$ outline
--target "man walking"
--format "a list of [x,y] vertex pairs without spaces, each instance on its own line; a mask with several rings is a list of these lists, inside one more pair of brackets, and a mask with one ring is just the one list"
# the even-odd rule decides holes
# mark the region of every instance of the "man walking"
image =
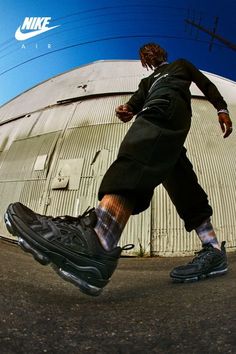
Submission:
[[169,275],[176,281],[187,282],[215,275],[225,274],[227,270],[227,260],[224,242],[220,245],[211,223],[212,210],[206,193],[199,184],[191,163],[187,157],[184,143],[191,125],[191,96],[189,88],[193,81],[217,110],[219,122],[225,138],[232,133],[232,125],[226,103],[214,84],[187,60],[180,59],[168,64],[166,51],[154,43],[149,43],[140,48],[140,58],[143,66],[154,70],[152,74],[140,82],[138,89],[126,104],[119,106],[116,110],[117,117],[125,123],[131,120],[135,114],[136,118],[121,144],[117,158],[110,167],[103,178],[98,194],[100,202],[97,207],[86,212],[77,218],[68,216],[55,218],[37,214],[20,203],[10,204],[4,217],[9,232],[19,237],[19,243],[24,250],[33,254],[36,260],[43,264],[51,263],[59,275],[75,284],[85,293],[91,295],[98,295],[109,280],[117,265],[122,249],[117,245],[123,230],[130,216],[142,212],[149,206],[154,190],[159,184],[163,185],[175,206],[179,216],[184,220],[186,231],[195,230],[202,243],[202,249],[189,264],[174,268]]

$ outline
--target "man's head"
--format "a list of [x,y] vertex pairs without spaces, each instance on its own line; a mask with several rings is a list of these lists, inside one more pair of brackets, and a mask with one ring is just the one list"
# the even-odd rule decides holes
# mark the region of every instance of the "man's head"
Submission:
[[153,69],[157,67],[162,63],[166,61],[168,55],[166,51],[157,44],[153,43],[148,43],[141,47],[139,51],[140,57],[141,62],[144,67],[148,69],[148,68]]

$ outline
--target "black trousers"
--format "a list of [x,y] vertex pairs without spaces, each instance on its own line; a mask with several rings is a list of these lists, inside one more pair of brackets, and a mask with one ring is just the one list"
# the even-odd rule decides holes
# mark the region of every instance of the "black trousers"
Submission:
[[179,215],[185,222],[185,227],[187,231],[191,231],[197,227],[212,215],[212,209],[208,201],[208,196],[198,182],[197,177],[193,169],[193,167],[186,155],[186,150],[187,149],[183,148],[182,152],[176,164],[168,177],[162,183],[174,205]]
[[110,167],[106,173],[99,188],[98,197],[100,201],[105,194],[118,194],[134,200],[135,207],[132,214],[137,214],[149,207],[153,195],[154,189],[162,183],[169,196],[174,204],[179,215],[184,221],[186,230],[191,231],[212,215],[212,209],[209,204],[207,195],[203,189],[199,184],[191,163],[186,155],[186,150],[183,146],[191,125],[191,113],[187,108],[185,101],[180,97],[175,95],[157,97],[153,103],[148,106],[144,106],[144,110],[139,114],[124,138],[121,144],[117,158]]

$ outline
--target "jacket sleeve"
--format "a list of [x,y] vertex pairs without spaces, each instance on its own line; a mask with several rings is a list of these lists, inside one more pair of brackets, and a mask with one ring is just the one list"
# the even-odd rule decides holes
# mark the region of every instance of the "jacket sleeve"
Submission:
[[208,100],[217,110],[226,109],[227,109],[227,104],[224,100],[222,96],[215,85],[201,72],[191,63],[183,59],[184,65],[190,75],[191,81],[193,81],[202,92]]
[[148,93],[148,82],[147,78],[143,79],[142,79],[139,85],[138,89],[131,97],[127,103],[131,109],[134,114],[136,114],[142,110],[144,103]]

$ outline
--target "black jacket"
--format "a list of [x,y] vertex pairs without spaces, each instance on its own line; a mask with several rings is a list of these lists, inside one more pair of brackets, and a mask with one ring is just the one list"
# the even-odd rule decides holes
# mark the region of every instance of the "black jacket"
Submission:
[[227,109],[227,105],[223,98],[214,84],[191,63],[184,59],[178,59],[172,63],[163,65],[158,68],[148,77],[141,80],[138,90],[135,92],[127,103],[130,107],[133,113],[136,114],[142,110],[144,106],[146,106],[155,98],[164,96],[167,94],[179,94],[185,101],[189,109],[191,109],[191,103],[190,105],[191,95],[189,88],[192,82],[194,82],[202,92],[210,103],[218,110]]

